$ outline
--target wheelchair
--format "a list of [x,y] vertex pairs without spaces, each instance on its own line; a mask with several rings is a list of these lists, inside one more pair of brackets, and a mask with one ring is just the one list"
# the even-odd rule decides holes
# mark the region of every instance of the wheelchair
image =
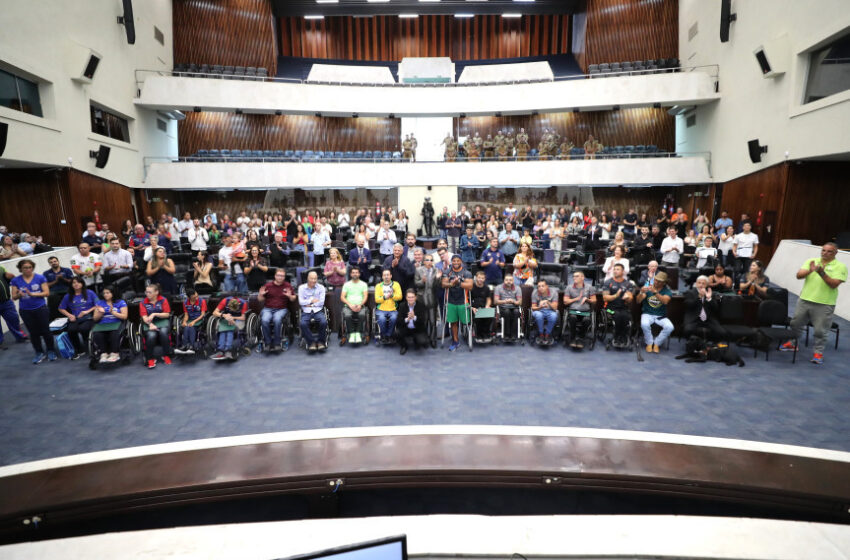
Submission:
[[100,359],[104,351],[96,345],[94,334],[96,333],[94,328],[89,332],[88,341],[89,363],[88,367],[92,370],[96,370],[102,366],[109,366],[121,363],[125,365],[130,364],[132,360],[141,350],[141,341],[135,336],[136,330],[130,321],[124,320],[119,327],[120,332],[119,337],[119,354],[121,359],[117,362],[112,362],[100,363]]
[[[240,355],[250,356],[252,349],[258,344],[258,333],[260,322],[257,314],[249,310],[244,321],[237,321],[232,347],[230,351],[232,355],[232,361],[236,361]],[[215,352],[217,348],[218,344],[219,325],[222,320],[221,317],[210,316],[206,322],[205,334],[206,338],[208,352]]]
[[[572,312],[576,317],[576,321],[587,321],[584,337],[576,340],[587,346],[590,350],[594,349],[597,338],[596,334],[597,328],[597,313],[592,307],[589,312],[576,312]],[[574,342],[571,338],[569,320],[571,312],[568,308],[563,315],[561,323],[562,327],[561,334],[562,341],[565,347],[569,347]]]
[[[306,340],[301,329],[301,324],[302,310],[299,306],[295,329],[296,328],[298,332],[299,342],[299,347],[307,349]],[[321,312],[324,314],[326,323],[328,326],[325,330],[325,336],[324,343],[326,348],[328,346],[331,334],[330,329],[330,318],[328,309],[323,307]],[[315,335],[317,333],[318,323],[312,318],[308,326]]]
[[[477,314],[473,312],[471,325],[472,331],[472,339],[477,344],[484,345],[494,343],[496,339],[495,327],[497,318],[494,307],[490,307],[494,312],[494,316],[489,320],[490,328],[488,332],[478,332]],[[483,318],[482,321],[487,320],[488,318]],[[479,312],[483,310],[480,308]]]
[[552,332],[552,338],[548,340],[538,340],[539,330],[532,311],[529,309],[526,315],[526,336],[530,344],[544,348],[549,347],[555,344],[555,340],[560,334],[562,327],[562,320],[560,312],[556,309],[556,317],[554,326]]
[[[196,327],[196,339],[194,345],[191,347],[192,353],[187,354],[175,352],[176,356],[195,359],[199,358],[206,359],[209,354],[208,350],[209,342],[207,332],[207,324],[212,317],[209,311],[206,315]],[[179,346],[182,343],[184,327],[182,325],[182,317],[178,317],[174,322],[173,329],[173,338]]]
[[507,318],[500,313],[500,306],[496,306],[496,316],[497,326],[496,335],[494,341],[497,343],[514,343],[518,342],[524,347],[526,340],[524,328],[527,314],[525,310],[522,306],[513,307],[517,312],[515,330],[516,334],[515,338],[506,336],[506,324]]
[[371,335],[374,331],[375,321],[375,314],[373,310],[364,304],[363,309],[365,316],[362,321],[361,330],[362,339],[360,342],[352,343],[348,334],[344,314],[340,312],[340,326],[338,330],[338,334],[340,341],[340,345],[342,345],[342,340],[346,339],[348,345],[368,345]]
[[[138,342],[138,353],[142,355],[144,361],[144,353],[146,345],[146,332],[144,322],[140,320],[138,324],[134,326],[134,330],[133,335]],[[176,329],[175,325],[178,321],[176,315],[172,313],[167,320],[168,321],[168,325],[164,327],[167,331],[169,336],[170,345],[172,352],[172,358],[175,345],[175,340],[174,333]]]
[[[265,340],[262,331],[262,325],[261,316],[258,316],[257,341],[256,349],[257,353],[278,354],[287,351],[293,339],[295,329],[292,323],[292,313],[290,309],[284,316],[280,329],[281,331],[278,335],[281,342],[280,350],[273,351],[265,345]],[[272,322],[271,326],[274,330],[274,323]]]
[[[382,335],[381,330],[378,324],[378,310],[377,308],[369,314],[368,329],[371,335],[371,339],[375,341],[375,344],[386,345],[392,345],[396,339],[396,335],[398,323],[401,319],[400,315],[397,316],[396,323],[391,336],[384,338]],[[398,304],[396,310],[398,310]]]
[[600,313],[598,325],[596,329],[596,337],[599,342],[604,343],[606,351],[613,349],[633,350],[637,341],[634,333],[635,325],[630,308],[629,313],[626,330],[626,342],[615,342],[614,337],[615,328],[614,319],[614,311],[606,307]]

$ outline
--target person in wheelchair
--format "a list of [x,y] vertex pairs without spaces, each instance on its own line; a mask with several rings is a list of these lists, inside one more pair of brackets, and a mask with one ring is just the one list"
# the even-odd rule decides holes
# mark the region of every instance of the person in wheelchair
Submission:
[[[667,305],[672,297],[672,291],[666,286],[667,276],[666,272],[660,271],[655,276],[653,285],[641,287],[636,300],[642,305],[641,326],[646,344],[646,352],[659,353],[659,348],[674,330],[674,325],[666,316]],[[653,337],[651,328],[654,323],[662,327],[662,331],[657,337]]]
[[586,284],[584,273],[576,270],[573,274],[573,283],[567,286],[564,292],[563,302],[567,309],[566,317],[569,328],[570,347],[577,350],[583,349],[584,345],[583,340],[586,336],[588,328],[591,324],[592,305],[596,303],[596,297],[594,288]]
[[503,283],[494,289],[494,302],[498,309],[500,317],[503,323],[503,338],[506,340],[515,340],[519,337],[518,326],[518,317],[520,313],[520,308],[522,304],[522,295],[521,288],[515,284],[513,274],[505,275]]
[[552,336],[558,317],[558,294],[557,289],[549,287],[547,282],[542,279],[537,282],[537,287],[533,292],[531,298],[531,303],[532,315],[537,327],[538,336],[540,345],[551,345],[553,341]]
[[93,326],[92,320],[97,300],[96,294],[91,290],[87,289],[82,277],[76,276],[71,281],[70,291],[64,296],[58,308],[60,314],[67,318],[67,332],[74,348],[73,360],[78,359],[84,355],[89,334]]
[[378,326],[378,333],[381,341],[387,343],[391,341],[394,334],[396,321],[398,316],[398,304],[402,299],[402,292],[400,284],[392,280],[392,272],[388,269],[384,269],[382,273],[382,282],[376,285],[374,295],[376,307],[375,313]]
[[283,323],[288,311],[289,302],[296,300],[296,295],[290,283],[286,282],[286,271],[281,268],[275,271],[274,280],[263,285],[260,289],[258,295],[258,302],[265,304],[260,315],[262,332],[265,348],[270,352],[278,352],[284,349],[282,345],[288,346],[288,340],[282,340]]
[[187,299],[183,303],[183,308],[184,312],[181,322],[182,331],[181,336],[180,346],[174,350],[176,354],[194,354],[197,346],[198,336],[198,332],[207,314],[207,301],[200,298],[196,290],[192,288],[186,288],[185,292]]
[[114,297],[114,287],[108,286],[102,290],[102,299],[98,300],[95,306],[94,317],[95,324],[92,329],[91,335],[95,346],[101,353],[99,363],[112,363],[117,362],[121,359],[120,352],[120,337],[123,323],[128,319],[128,308],[125,301]]
[[[309,271],[307,278],[307,283],[298,287],[298,299],[301,310],[300,327],[301,335],[310,353],[326,350],[327,328],[327,318],[324,312],[324,308],[326,293],[325,287],[318,283],[318,276],[316,271]],[[315,321],[317,325],[317,333],[313,332],[310,328],[311,321]]]
[[146,298],[140,303],[141,329],[145,339],[144,351],[145,359],[148,369],[152,369],[157,365],[154,356],[154,349],[157,344],[162,345],[162,360],[167,365],[171,364],[171,347],[169,323],[171,312],[168,300],[161,295],[160,286],[154,283],[147,286],[145,290]]
[[405,295],[405,299],[399,306],[398,311],[400,320],[398,324],[398,341],[400,348],[400,354],[403,355],[407,352],[409,345],[409,341],[412,341],[416,350],[427,348],[430,344],[427,329],[428,318],[426,309],[423,303],[417,300],[416,292],[412,289],[408,289]]
[[480,270],[474,275],[473,286],[470,292],[470,298],[474,322],[475,342],[488,343],[492,341],[494,314],[492,289],[485,283],[486,275],[485,270]]
[[368,332],[364,337],[367,315],[366,301],[368,294],[368,285],[360,279],[362,271],[357,267],[352,267],[350,271],[350,280],[343,285],[340,296],[343,307],[342,312],[345,324],[345,331],[340,340],[341,347],[349,341],[353,344],[368,344]]
[[632,291],[633,283],[626,278],[624,272],[624,267],[619,263],[614,265],[612,278],[605,281],[602,286],[603,298],[606,304],[606,311],[612,317],[614,324],[614,336],[613,345],[618,346],[628,346],[629,331],[631,316],[630,307],[634,297]]
[[442,287],[447,290],[445,316],[445,323],[450,324],[452,339],[449,351],[456,351],[459,346],[459,324],[469,325],[470,319],[470,311],[466,301],[466,291],[471,289],[473,285],[472,276],[470,272],[464,268],[460,255],[454,254],[451,260],[451,268],[442,275]]
[[221,300],[216,308],[213,312],[213,316],[220,318],[217,330],[217,352],[210,358],[217,361],[224,360],[235,360],[233,348],[237,330],[243,328],[248,310],[248,302],[238,297],[226,297]]

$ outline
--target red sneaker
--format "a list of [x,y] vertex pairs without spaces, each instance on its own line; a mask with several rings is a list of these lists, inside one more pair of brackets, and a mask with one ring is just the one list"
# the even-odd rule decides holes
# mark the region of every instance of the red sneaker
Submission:
[[147,368],[150,369],[152,369],[156,367],[156,360],[154,359],[150,359],[152,360],[148,360],[147,364]]
[[819,353],[814,353],[813,357],[810,362],[820,365],[824,364],[823,363],[823,354]]
[[797,347],[790,341],[786,341],[783,345],[780,346],[780,351],[790,351],[792,352],[797,351]]
[[163,356],[163,362],[167,365],[171,365],[172,363],[172,361],[170,357],[168,356]]

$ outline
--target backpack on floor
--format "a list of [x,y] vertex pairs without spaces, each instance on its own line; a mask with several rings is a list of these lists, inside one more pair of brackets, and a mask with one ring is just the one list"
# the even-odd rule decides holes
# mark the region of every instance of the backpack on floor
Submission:
[[63,332],[54,336],[55,345],[57,353],[63,358],[69,359],[75,355],[75,351],[67,332]]

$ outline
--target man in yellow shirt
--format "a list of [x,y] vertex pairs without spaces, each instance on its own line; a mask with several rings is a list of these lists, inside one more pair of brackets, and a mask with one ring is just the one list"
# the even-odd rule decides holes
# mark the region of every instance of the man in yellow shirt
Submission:
[[[795,333],[796,339],[800,339],[803,330],[809,322],[814,326],[814,354],[811,361],[816,364],[822,364],[824,351],[838,295],[838,286],[847,280],[848,273],[847,266],[835,259],[838,249],[836,243],[828,242],[821,248],[821,258],[808,259],[795,276],[799,279],[806,279],[795,310],[795,314],[790,324]],[[796,350],[790,340],[782,346],[782,350],[792,351]]]
[[388,269],[384,269],[382,273],[382,282],[376,285],[374,295],[376,307],[376,317],[380,336],[376,337],[376,343],[381,342],[387,343],[391,341],[394,335],[396,321],[398,316],[397,305],[402,299],[402,291],[399,283],[392,280],[392,272]]

